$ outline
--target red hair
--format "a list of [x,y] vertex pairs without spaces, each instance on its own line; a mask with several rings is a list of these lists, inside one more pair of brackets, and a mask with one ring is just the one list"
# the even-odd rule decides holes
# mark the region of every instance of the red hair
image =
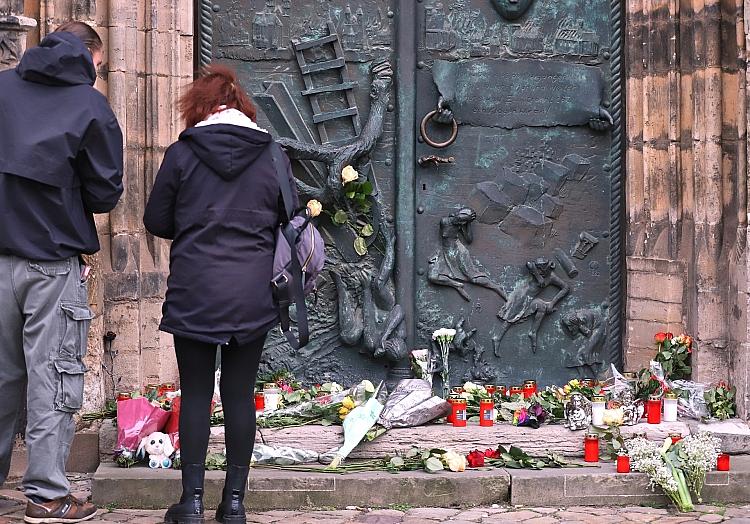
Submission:
[[222,105],[239,110],[252,120],[256,121],[256,108],[238,82],[236,73],[229,67],[216,64],[212,64],[205,67],[200,76],[191,85],[187,93],[180,98],[178,107],[187,127],[192,127],[218,110],[218,107]]

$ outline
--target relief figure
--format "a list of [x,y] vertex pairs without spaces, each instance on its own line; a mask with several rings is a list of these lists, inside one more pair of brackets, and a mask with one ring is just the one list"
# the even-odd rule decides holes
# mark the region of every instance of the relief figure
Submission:
[[432,284],[451,287],[455,289],[468,302],[471,298],[464,288],[465,283],[469,283],[492,290],[505,300],[507,295],[498,284],[492,281],[489,275],[472,257],[467,246],[473,242],[471,224],[477,217],[475,211],[469,208],[462,208],[457,212],[441,219],[440,226],[441,248],[433,254],[429,261],[428,279]]
[[504,18],[508,20],[516,20],[523,16],[533,4],[533,0],[491,0],[491,3],[497,12]]
[[[532,318],[532,325],[528,335],[531,341],[532,352],[536,353],[538,331],[544,318],[555,311],[557,305],[568,293],[570,289],[569,285],[555,273],[555,263],[543,257],[526,263],[529,276],[517,284],[511,293],[505,305],[500,309],[498,316],[502,322],[498,331],[493,334],[493,347],[496,356],[500,356],[499,343],[511,325]],[[547,287],[555,287],[559,290],[552,299],[546,301],[540,296]]]
[[565,352],[564,357],[564,363],[565,367],[576,369],[580,378],[597,376],[600,367],[603,363],[602,354],[602,349],[606,339],[606,316],[607,304],[603,303],[601,310],[592,308],[580,309],[564,314],[561,319],[561,327],[568,336],[575,341],[582,337],[582,342],[575,352]]

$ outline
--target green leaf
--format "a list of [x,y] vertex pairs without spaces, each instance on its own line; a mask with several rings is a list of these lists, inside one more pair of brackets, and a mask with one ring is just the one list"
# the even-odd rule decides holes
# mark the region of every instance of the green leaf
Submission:
[[346,197],[350,199],[352,199],[355,197],[356,193],[355,191],[348,191],[350,192],[346,192]]
[[361,184],[360,191],[362,193],[365,195],[371,195],[373,191],[373,184],[368,180]]
[[444,470],[444,467],[442,461],[436,457],[429,457],[424,464],[425,471],[431,473],[435,473]]
[[346,212],[342,210],[337,210],[332,219],[334,223],[334,224],[341,225],[345,224],[348,221],[348,217]]
[[353,246],[355,251],[358,255],[363,256],[367,253],[367,248],[366,241],[363,237],[359,236],[354,240]]
[[513,446],[512,445],[509,451],[510,455],[515,459],[524,459],[528,458],[528,455],[521,449],[517,447]]
[[364,237],[370,237],[374,232],[373,226],[369,224],[365,224],[361,229],[360,234]]
[[430,453],[433,455],[437,455],[441,456],[446,453],[446,450],[437,448],[434,448],[430,450]]

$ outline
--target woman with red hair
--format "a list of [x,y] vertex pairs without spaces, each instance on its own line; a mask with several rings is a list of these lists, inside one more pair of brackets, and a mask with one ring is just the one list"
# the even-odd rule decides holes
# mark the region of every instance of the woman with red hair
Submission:
[[[216,517],[219,522],[246,523],[243,501],[255,435],[254,387],[266,333],[279,322],[278,310],[272,298],[271,283],[276,229],[284,213],[280,189],[269,146],[274,140],[255,123],[255,108],[230,68],[212,64],[192,85],[178,104],[187,127],[166,152],[145,210],[144,223],[150,233],[171,240],[170,271],[160,330],[173,333],[181,386],[180,441],[183,492],[179,503],[170,507],[165,516],[166,523],[203,523],[203,494],[204,466],[210,430],[210,407],[213,391],[214,367],[217,345],[221,350],[222,369],[220,387],[226,427],[227,469],[225,485]],[[282,168],[295,188],[287,157]]]

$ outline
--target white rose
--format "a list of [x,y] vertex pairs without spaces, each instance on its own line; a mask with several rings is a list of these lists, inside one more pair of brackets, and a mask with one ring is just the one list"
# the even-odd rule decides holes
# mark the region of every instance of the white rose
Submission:
[[352,166],[348,165],[342,170],[341,177],[343,183],[346,184],[358,180],[359,174]]
[[464,456],[452,451],[448,451],[441,456],[442,460],[447,466],[450,471],[456,472],[460,472],[464,471],[467,465],[467,461]]
[[307,202],[307,208],[310,212],[310,216],[314,218],[315,217],[319,216],[322,210],[322,204],[317,200],[311,200]]

